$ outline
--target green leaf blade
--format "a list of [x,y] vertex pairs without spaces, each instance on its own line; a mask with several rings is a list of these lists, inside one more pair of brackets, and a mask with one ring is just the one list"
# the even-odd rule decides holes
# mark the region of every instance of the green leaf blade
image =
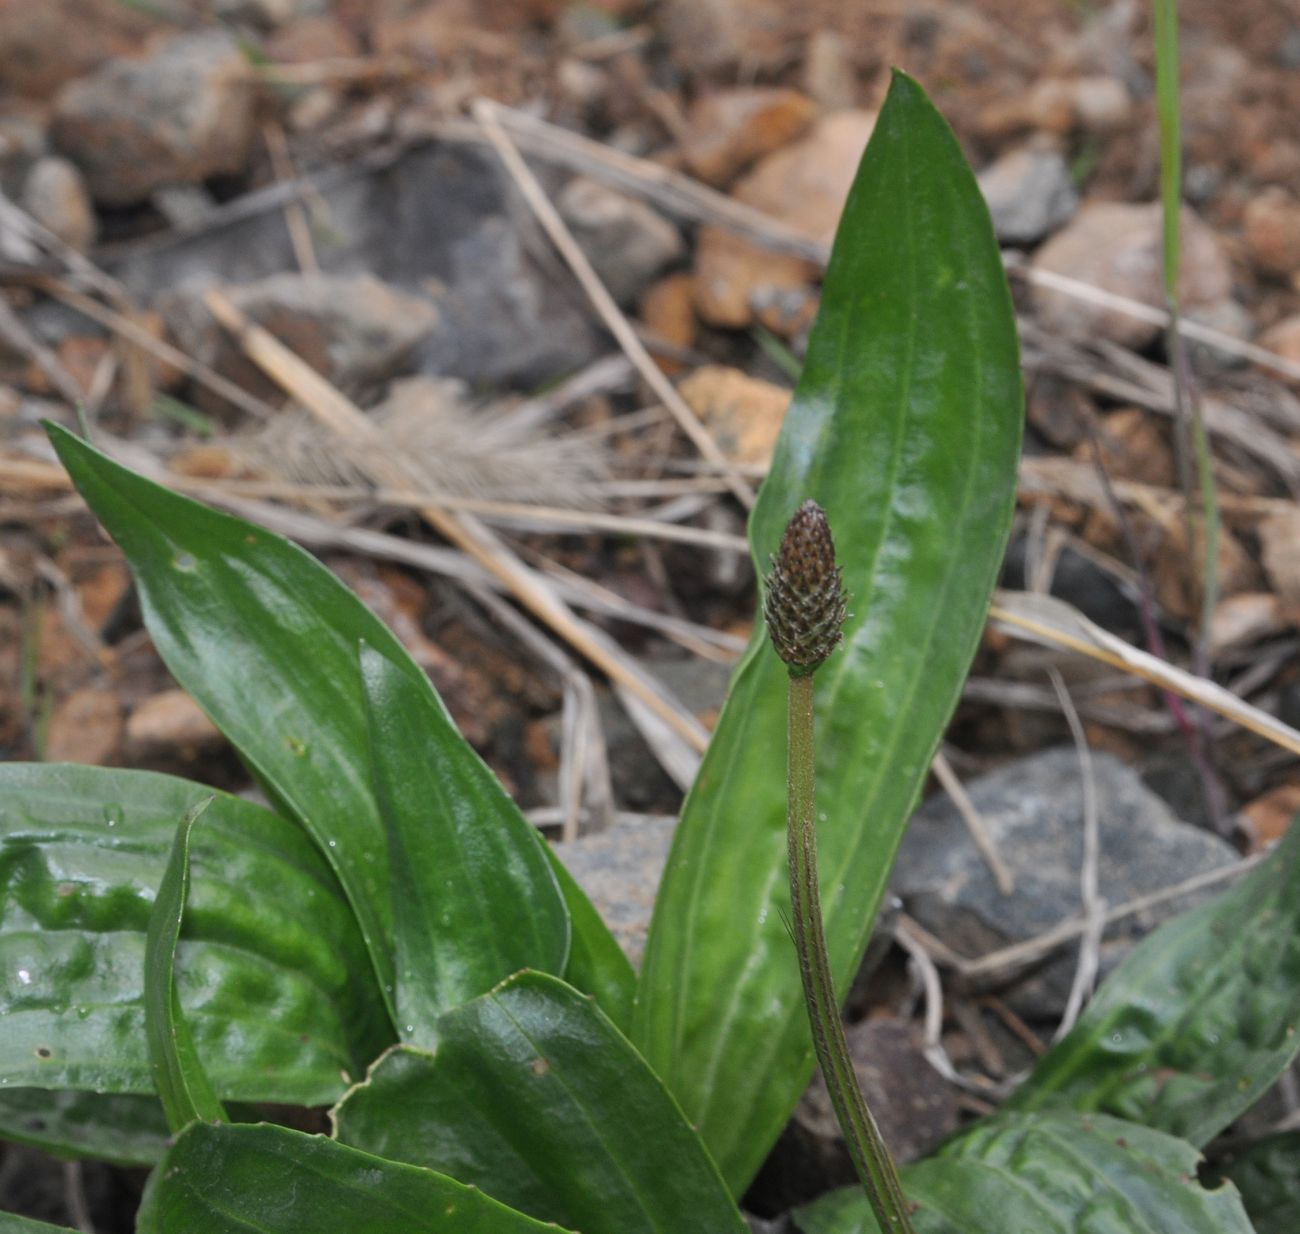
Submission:
[[372,790],[365,709],[356,664],[356,647],[363,640],[397,662],[409,659],[398,641],[366,607],[310,555],[279,536],[175,494],[127,470],[66,431],[52,425],[47,428],[57,453],[85,500],[126,555],[136,580],[147,627],[165,664],[235,746],[255,774],[313,836],[334,869],[355,911],[386,998],[393,986],[392,925],[384,831]]
[[77,1234],[69,1227],[62,1227],[10,1213],[0,1212],[0,1234],[53,1234]]
[[182,1133],[148,1181],[137,1223],[138,1234],[315,1234],[331,1230],[386,1234],[540,1234],[556,1230],[511,1210],[470,1187],[427,1170],[374,1157],[328,1139],[268,1125],[194,1123]]
[[1071,1032],[1040,1061],[1010,1103],[1020,1110],[1035,1110],[1057,1105],[1104,1112],[1156,1127],[1201,1147],[1251,1106],[1296,1057],[1300,1044],[1300,828],[1293,826],[1274,852],[1236,886],[1203,905],[1168,922],[1141,943],[1102,986]]
[[228,1122],[228,1118],[201,1063],[177,994],[175,976],[176,954],[189,885],[189,852],[193,826],[215,799],[209,795],[187,811],[179,824],[172,850],[151,910],[145,946],[144,1005],[145,1035],[156,1088],[170,1128],[174,1133],[193,1120]]
[[[899,840],[975,649],[1010,525],[1021,428],[1021,394],[1014,320],[999,254],[981,195],[947,126],[914,83],[897,74],[843,215],[805,368],[749,528],[760,573],[790,514],[807,497],[823,505],[833,529],[852,609],[844,644],[817,675],[819,836],[827,934],[837,985],[845,990],[866,942]],[[811,1070],[811,1051],[795,961],[780,915],[787,910],[784,833],[785,671],[767,646],[761,623],[740,668],[684,813],[660,891],[639,984],[632,1037],[699,1127],[735,1193],[743,1190],[790,1112]]]
[[[1075,1234],[1084,1231],[1141,1231],[1145,1234],[1254,1234],[1237,1190],[1230,1186],[1207,1190],[1197,1180],[1198,1151],[1186,1142],[1154,1130],[1106,1116],[1057,1111],[1040,1114],[1003,1113],[984,1120],[931,1158],[904,1169],[905,1190],[918,1208],[913,1218],[917,1234]],[[880,1234],[864,1195],[854,1189],[825,1196],[793,1214],[801,1234]]]
[[390,1052],[342,1102],[334,1114],[337,1137],[377,1154],[411,1161],[470,1181],[514,1208],[594,1234],[675,1234],[693,1228],[717,1234],[743,1234],[745,1226],[712,1161],[659,1080],[591,1000],[550,976],[522,972],[492,992],[441,1017],[436,1052],[431,1054],[402,1047]]
[[360,654],[378,799],[386,825],[393,896],[399,1032],[404,1040],[432,1045],[439,1014],[485,993],[520,968],[563,973],[569,950],[569,915],[542,841],[491,772],[472,751],[467,753],[452,721],[423,673],[413,673],[364,644]]
[[[92,1098],[155,1092],[144,1041],[143,972],[150,907],[163,876],[179,817],[208,789],[169,776],[89,767],[11,764],[0,766],[0,1020],[0,1128],[30,1142],[91,1148],[104,1140]],[[192,845],[190,894],[179,944],[178,990],[185,1015],[220,1096],[232,1100],[328,1104],[392,1038],[355,919],[329,867],[299,827],[249,802],[218,792]],[[52,1108],[48,1127],[32,1101],[19,1094],[82,1089],[86,1098],[75,1112]],[[133,1156],[146,1148],[154,1129],[146,1119]]]
[[4,1086],[0,1088],[0,1138],[44,1149],[54,1154],[72,1158],[92,1157],[118,1166],[150,1166],[158,1160],[166,1146],[170,1132],[156,1095],[94,1093],[72,1089],[44,1089]]

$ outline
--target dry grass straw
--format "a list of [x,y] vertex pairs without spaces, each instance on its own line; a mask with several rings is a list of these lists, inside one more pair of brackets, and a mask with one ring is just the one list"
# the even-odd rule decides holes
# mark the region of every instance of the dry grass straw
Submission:
[[[707,730],[654,680],[601,631],[579,618],[534,569],[530,569],[478,519],[432,504],[419,511],[427,523],[496,577],[529,611],[606,674],[666,727],[689,750],[702,751],[708,742]],[[204,297],[210,311],[238,342],[245,355],[307,409],[358,458],[365,458],[368,481],[390,487],[407,487],[417,482],[407,461],[391,452],[379,431],[347,397],[270,334],[247,319],[230,300],[215,290]]]

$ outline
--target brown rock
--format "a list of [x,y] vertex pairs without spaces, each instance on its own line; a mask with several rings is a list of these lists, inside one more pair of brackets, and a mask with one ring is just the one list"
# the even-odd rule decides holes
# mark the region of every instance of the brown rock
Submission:
[[1300,363],[1300,313],[1283,319],[1272,326],[1258,339],[1259,345],[1294,363]]
[[788,56],[792,22],[789,7],[785,0],[667,0],[660,8],[659,17],[677,60],[693,70],[716,69],[742,63],[751,70],[777,67]]
[[831,241],[876,119],[874,111],[848,110],[822,116],[804,138],[764,158],[735,188],[736,198],[778,218],[817,240]]
[[6,89],[37,97],[46,97],[67,82],[90,71],[110,57],[131,53],[155,24],[141,10],[115,0],[0,0],[0,79]]
[[[860,160],[875,121],[875,113],[855,110],[835,113],[820,118],[805,137],[763,158],[734,188],[735,198],[777,218],[817,240],[829,242],[833,237]],[[786,254],[774,254],[722,229],[704,226],[698,236],[695,266],[697,308],[703,320],[720,327],[741,328],[753,322],[755,297],[769,304],[784,291],[804,292],[820,275],[816,264]]]
[[711,325],[726,328],[743,328],[754,321],[756,298],[769,297],[788,291],[805,291],[820,274],[817,265],[792,255],[773,253],[719,227],[705,226],[698,233],[694,269],[695,304],[701,318]]
[[[176,391],[186,382],[187,376],[183,370],[152,352],[144,354],[148,373],[155,388],[165,391]],[[167,324],[162,314],[153,309],[139,309],[132,312],[132,319],[155,340],[165,343],[169,340]]]
[[189,694],[179,689],[170,689],[148,697],[135,706],[126,723],[127,744],[133,754],[138,755],[178,752],[190,755],[197,751],[220,744],[224,737]]
[[55,349],[61,363],[82,389],[88,393],[92,389],[97,372],[111,349],[111,343],[106,337],[94,335],[70,335],[60,340]]
[[130,575],[121,560],[111,560],[96,566],[84,577],[77,579],[76,588],[81,607],[81,616],[86,626],[92,631],[101,632],[111,616],[126,595],[131,583]]
[[1071,89],[1071,101],[1076,122],[1082,128],[1095,134],[1107,134],[1122,128],[1131,120],[1133,110],[1131,98],[1125,84],[1116,78],[1107,76],[1087,76],[1074,80]]
[[826,28],[819,28],[810,35],[805,52],[803,71],[803,85],[807,94],[826,112],[853,108],[859,100],[856,73],[849,45],[837,32]]
[[1235,647],[1246,646],[1282,631],[1287,624],[1282,604],[1278,597],[1270,592],[1245,592],[1225,598],[1218,603],[1212,619],[1209,640],[1211,649],[1217,653]]
[[[1199,618],[1201,566],[1200,529],[1197,525],[1195,550],[1189,554],[1184,521],[1177,519],[1159,552],[1153,574],[1156,599],[1161,606],[1181,620],[1190,621]],[[1219,529],[1217,578],[1219,594],[1226,598],[1241,592],[1259,590],[1261,581],[1257,567],[1235,536],[1224,527]]]
[[1288,509],[1272,515],[1261,522],[1258,528],[1262,564],[1269,583],[1292,621],[1300,620],[1300,509]]
[[12,170],[27,167],[45,152],[50,110],[46,104],[18,97],[9,97],[0,108],[0,170],[8,176]]
[[[1084,207],[1064,229],[1047,241],[1034,256],[1033,268],[1047,273],[1061,275],[1155,308],[1163,304],[1161,264],[1161,219],[1159,205],[1100,203]],[[1071,340],[1084,341],[1100,336],[1129,347],[1143,347],[1159,335],[1161,327],[1048,287],[1034,287],[1034,303],[1043,327]],[[1223,249],[1215,233],[1185,207],[1182,216],[1182,251],[1180,293],[1185,310],[1208,307],[1227,299],[1231,290],[1231,271]]]
[[58,703],[51,714],[44,757],[51,762],[70,762],[94,765],[108,765],[116,759],[121,750],[123,731],[121,707],[115,692],[96,688],[83,688],[74,691]]
[[51,136],[56,147],[81,168],[95,200],[108,205],[126,205],[146,199],[155,189],[168,184],[197,183],[213,175],[240,171],[248,155],[253,134],[253,89],[248,63],[235,40],[220,31],[199,31],[155,44],[142,59],[113,59],[88,76],[69,83],[57,96]]
[[704,424],[725,455],[735,463],[763,465],[769,462],[791,397],[791,391],[725,366],[709,365],[700,368],[680,383],[679,391]]
[[[1172,486],[1176,479],[1176,468],[1173,453],[1164,433],[1151,415],[1139,409],[1129,408],[1107,414],[1100,423],[1097,443],[1102,462],[1110,478],[1128,480],[1164,487]],[[1075,457],[1086,463],[1092,463],[1094,458],[1091,443],[1085,442],[1076,449]]]
[[84,180],[74,165],[66,159],[46,156],[38,160],[29,171],[22,190],[22,205],[35,220],[74,249],[84,253],[93,245],[97,232],[97,219]]
[[93,655],[68,627],[56,609],[46,609],[39,624],[37,652],[37,675],[42,682],[65,681],[80,675],[85,668],[95,663]]
[[805,284],[795,287],[778,287],[770,285],[756,287],[750,297],[751,306],[759,323],[773,333],[783,338],[793,340],[805,335],[810,330],[820,305],[820,294],[811,286]]
[[1284,189],[1271,186],[1247,203],[1243,216],[1244,240],[1247,253],[1254,266],[1264,274],[1283,279],[1290,279],[1300,271],[1300,200]]
[[1001,95],[983,109],[976,120],[976,129],[986,137],[997,138],[1032,129],[1064,135],[1073,127],[1074,111],[1069,89],[1066,83],[1058,79],[1048,79],[1019,94]]
[[1086,76],[1075,78],[1045,78],[1023,93],[1004,95],[983,109],[976,121],[976,128],[987,137],[1001,137],[1028,130],[1065,135],[1078,127],[1102,135],[1125,125],[1132,116],[1132,103],[1127,90],[1119,80],[1104,76]]
[[472,0],[441,0],[433,3],[378,16],[372,24],[370,42],[375,51],[383,55],[400,54],[436,64],[470,53],[504,56],[515,50],[515,45],[488,21],[481,1],[477,10]]
[[780,88],[739,88],[706,95],[696,100],[688,113],[686,129],[682,137],[682,152],[688,166],[700,178],[717,185],[725,184],[752,162],[788,143],[807,129],[815,113],[813,101],[795,90]]
[[[958,1115],[956,1089],[939,1081],[926,1061],[915,1030],[906,1023],[891,1016],[879,1016],[848,1027],[845,1033],[857,1080],[894,1156],[903,1163],[926,1155],[955,1129]],[[823,1078],[818,1073],[801,1101],[794,1118],[802,1129],[820,1139],[838,1142],[841,1134]]]
[[[650,288],[642,300],[640,308],[641,320],[651,333],[664,341],[688,349],[694,344],[696,332],[696,320],[694,308],[694,282],[691,275],[679,272],[660,280]],[[665,372],[672,374],[680,370],[681,362],[661,357],[658,362]]]
[[1242,813],[1247,821],[1251,840],[1250,852],[1261,852],[1283,837],[1300,811],[1300,784],[1285,783],[1269,791],[1242,807]]
[[357,56],[360,49],[355,35],[341,22],[328,14],[291,23],[275,31],[266,41],[266,53],[272,60],[282,63],[301,63]]

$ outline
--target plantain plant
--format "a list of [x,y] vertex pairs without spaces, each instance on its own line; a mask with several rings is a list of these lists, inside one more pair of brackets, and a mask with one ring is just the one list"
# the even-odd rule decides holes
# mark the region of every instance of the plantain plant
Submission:
[[[271,803],[267,808],[170,776],[87,767],[9,764],[0,776],[0,1135],[60,1153],[152,1167],[137,1225],[142,1234],[582,1230],[583,1234],[742,1234],[739,1200],[809,1080],[814,1059],[789,921],[784,768],[788,674],[758,621],[678,828],[638,977],[583,893],[462,738],[427,678],[383,625],[310,555],[258,527],[198,505],[130,472],[66,430],[48,431],[77,488],[131,563],[150,636],[167,665],[230,740]],[[799,504],[815,499],[832,522],[851,603],[840,650],[819,669],[813,714],[821,856],[802,872],[821,893],[826,981],[842,1000],[868,939],[895,851],[978,641],[1013,511],[1022,411],[1014,316],[986,209],[953,136],[914,81],[896,74],[844,211],[805,368],[749,528],[755,563],[765,563]],[[1153,936],[1109,984],[1009,1107],[902,1174],[908,1220],[920,1234],[1091,1230],[1250,1231],[1237,1190],[1196,1183],[1197,1152],[1291,1062],[1300,1007],[1300,835],[1223,898]],[[794,1215],[805,1234],[874,1230],[867,1198],[845,1191]],[[1292,1136],[1239,1169],[1262,1214],[1282,1191]],[[331,1107],[331,1134],[312,1136],[268,1120],[275,1104]],[[52,1228],[0,1215],[2,1232]]]

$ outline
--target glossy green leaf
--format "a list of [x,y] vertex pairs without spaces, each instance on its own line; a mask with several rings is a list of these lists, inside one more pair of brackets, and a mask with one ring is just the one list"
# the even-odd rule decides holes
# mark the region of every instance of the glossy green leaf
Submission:
[[711,1159],[658,1078],[591,1000],[553,977],[523,972],[492,992],[441,1017],[434,1054],[403,1047],[390,1051],[343,1101],[334,1114],[337,1138],[380,1155],[428,1166],[478,1186],[513,1208],[593,1234],[680,1234],[688,1230],[741,1234],[746,1228]]
[[595,998],[599,1007],[622,1032],[628,1032],[636,984],[635,973],[626,954],[556,852],[548,846],[546,850],[569,911],[572,932],[570,952],[564,976],[567,983],[582,992]]
[[156,1095],[99,1094],[78,1090],[0,1087],[0,1139],[28,1144],[68,1157],[91,1157],[125,1166],[149,1166],[158,1160],[167,1143],[169,1130]]
[[371,747],[377,795],[387,831],[394,918],[398,1028],[402,1039],[429,1046],[436,1040],[435,1024],[441,1013],[486,992],[522,968],[563,973],[569,946],[569,914],[541,839],[484,763],[464,743],[424,672],[395,663],[366,644],[360,650],[361,672],[369,710]]
[[80,493],[128,558],[138,586],[146,625],[158,651],[178,682],[192,694],[276,798],[302,822],[331,863],[353,907],[387,998],[393,985],[392,924],[384,830],[375,802],[368,758],[368,730],[355,654],[362,640],[400,663],[409,657],[393,635],[342,583],[304,551],[278,536],[173,493],[125,469],[68,432],[51,425],[50,438]]
[[[386,836],[374,794],[366,710],[356,658],[362,641],[393,662],[420,672],[385,626],[317,560],[282,537],[179,496],[127,470],[63,430],[50,425],[50,438],[82,495],[127,556],[140,592],[146,625],[166,665],[230,739],[275,800],[302,822],[333,866],[354,909],[391,1009],[394,966]],[[442,757],[478,765],[477,756],[458,734]],[[590,934],[599,920],[589,910],[583,917]]]
[[[1061,1111],[1041,1114],[996,1115],[948,1145],[938,1156],[904,1169],[905,1190],[918,1207],[913,1216],[916,1234],[1250,1234],[1252,1228],[1235,1187],[1204,1188],[1195,1177],[1199,1152],[1183,1140],[1108,1116]],[[804,1234],[880,1234],[863,1192],[848,1188],[831,1194],[795,1212],[795,1225]]]
[[[1014,498],[1023,406],[1013,313],[987,209],[951,132],[914,82],[897,73],[845,207],[803,373],[749,528],[755,562],[763,571],[790,515],[806,497],[818,500],[829,516],[851,601],[844,646],[817,672],[818,775],[822,893],[833,972],[845,991],[865,946],[898,843],[975,650],[1008,534]],[[656,905],[641,975],[633,1038],[697,1124],[736,1194],[748,1184],[811,1075],[812,1055],[795,956],[781,916],[789,912],[784,831],[786,675],[760,624],[740,666],[679,827]]]
[[[142,991],[149,909],[164,873],[178,818],[212,790],[165,775],[77,766],[5,764],[0,770],[0,1085],[15,1088],[78,1089],[101,1094],[153,1094],[154,1085],[146,1053]],[[315,1104],[331,1101],[392,1038],[354,918],[331,871],[299,827],[249,802],[218,792],[191,847],[191,889],[179,950],[179,998],[217,1092],[229,1099]]]
[[384,1160],[325,1138],[267,1125],[194,1123],[179,1136],[149,1180],[137,1221],[137,1234],[322,1234],[327,1231],[354,1234],[540,1234],[556,1230],[509,1209],[470,1187],[422,1168]]
[[179,824],[165,871],[154,898],[146,936],[144,978],[145,1034],[154,1082],[170,1128],[175,1133],[194,1120],[229,1121],[204,1069],[178,997],[176,981],[176,956],[189,885],[190,842],[194,825],[215,799],[208,795],[187,811]]
[[1300,1034],[1300,827],[1292,827],[1274,853],[1237,885],[1203,905],[1168,922],[1142,942],[1104,984],[1071,1031],[1040,1062],[1012,1101],[1018,1109],[1039,1109],[1056,1104],[1104,1112],[1157,1127],[1202,1146],[1254,1103],[1296,1057]]
[[1270,1136],[1233,1153],[1224,1175],[1238,1188],[1257,1234],[1295,1234],[1300,1221],[1300,1132],[1292,1131]]
[[57,1234],[77,1234],[69,1227],[58,1226],[10,1213],[0,1212],[0,1234]]

